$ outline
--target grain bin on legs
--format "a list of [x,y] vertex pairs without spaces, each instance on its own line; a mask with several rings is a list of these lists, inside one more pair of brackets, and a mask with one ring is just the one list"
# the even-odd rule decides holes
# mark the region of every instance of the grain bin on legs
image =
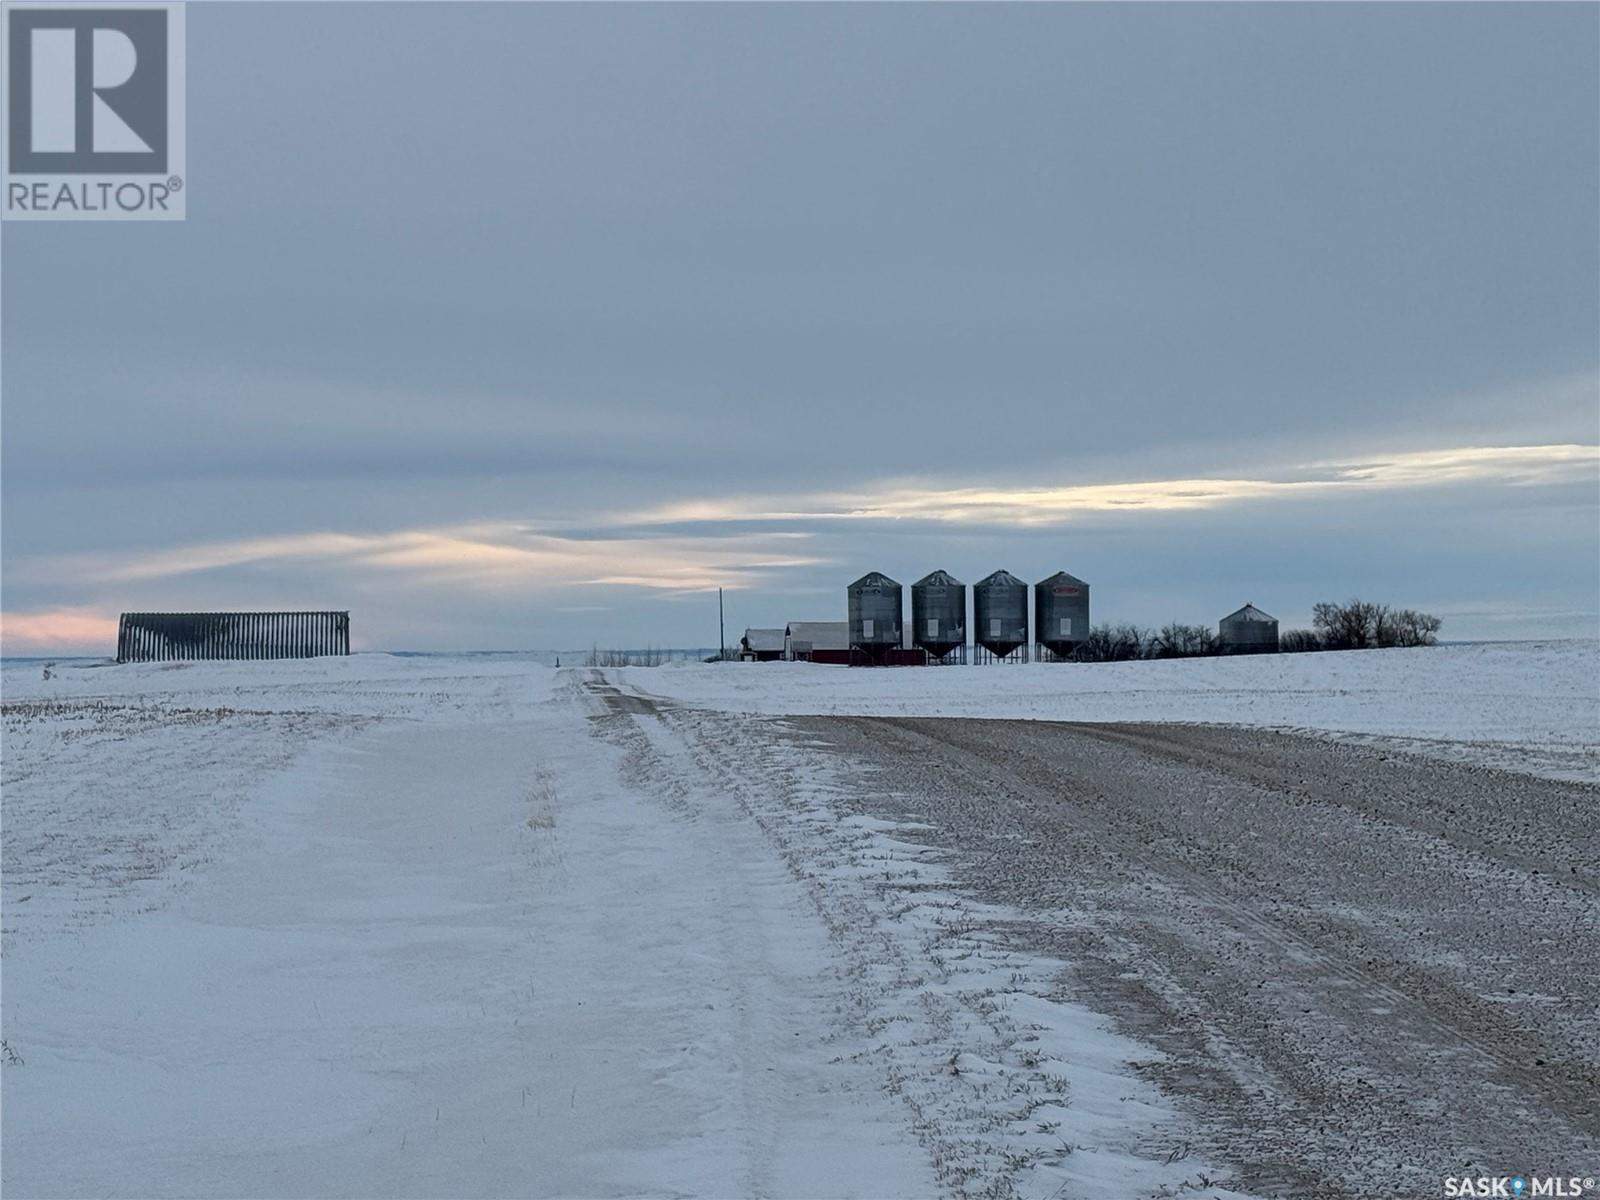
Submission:
[[911,588],[912,640],[914,645],[926,651],[934,660],[945,660],[959,650],[964,651],[966,640],[966,586],[945,570],[936,570],[915,583]]
[[1035,636],[1042,649],[1041,659],[1063,660],[1069,658],[1087,636],[1090,623],[1089,584],[1063,571],[1038,582],[1035,586]]
[[880,663],[888,661],[902,646],[902,587],[898,582],[879,572],[870,572],[847,587],[849,639],[853,662],[859,654],[866,662]]
[[1027,584],[1007,571],[998,570],[974,585],[974,644],[995,658],[1005,659],[1021,649],[1025,656],[1028,643]]

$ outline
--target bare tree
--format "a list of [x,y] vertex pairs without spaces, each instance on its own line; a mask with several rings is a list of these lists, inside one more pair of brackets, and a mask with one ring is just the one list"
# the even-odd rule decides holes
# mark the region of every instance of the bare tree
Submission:
[[1148,657],[1161,658],[1193,657],[1212,655],[1218,653],[1218,637],[1208,626],[1168,623],[1151,640]]
[[1343,603],[1325,602],[1313,606],[1313,624],[1325,648],[1337,650],[1367,648],[1377,645],[1377,634],[1387,614],[1387,609],[1383,606],[1355,599]]
[[1118,626],[1104,625],[1093,627],[1072,656],[1076,662],[1109,662],[1134,660],[1149,657],[1156,640],[1150,632],[1132,624],[1123,624]]
[[1378,641],[1379,646],[1409,647],[1434,645],[1437,641],[1437,634],[1442,624],[1441,619],[1434,615],[1407,609],[1400,609],[1389,612],[1379,632]]
[[1313,624],[1323,648],[1335,650],[1382,647],[1433,645],[1442,622],[1437,617],[1407,609],[1391,609],[1385,605],[1353,599],[1343,603],[1317,603],[1313,609]]
[[1283,632],[1280,636],[1279,643],[1280,652],[1290,653],[1320,651],[1326,648],[1320,636],[1312,630],[1294,629]]

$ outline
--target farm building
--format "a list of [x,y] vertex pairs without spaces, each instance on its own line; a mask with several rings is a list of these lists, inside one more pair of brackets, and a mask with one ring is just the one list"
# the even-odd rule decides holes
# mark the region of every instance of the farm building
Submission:
[[120,663],[162,661],[216,660],[254,660],[350,654],[349,611],[296,611],[292,612],[239,612],[121,613],[115,660]]
[[1279,648],[1279,625],[1277,619],[1248,603],[1240,609],[1222,618],[1219,623],[1219,644],[1224,653],[1276,653]]
[[744,661],[775,661],[784,658],[786,632],[784,628],[747,628],[740,642],[740,659]]
[[845,665],[850,662],[849,621],[801,621],[789,623],[785,629],[784,658],[790,661],[804,661]]

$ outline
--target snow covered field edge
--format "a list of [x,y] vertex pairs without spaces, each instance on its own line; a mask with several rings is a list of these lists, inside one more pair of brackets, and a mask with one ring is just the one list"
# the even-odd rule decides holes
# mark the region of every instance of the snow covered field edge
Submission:
[[1233,725],[1348,738],[1456,761],[1569,780],[1600,782],[1600,641],[1571,640],[1384,650],[1099,664],[1014,664],[870,670],[795,663],[677,664],[661,669],[628,668],[618,674],[649,694],[700,707],[747,714],[1003,718],[1083,722],[1153,722]]

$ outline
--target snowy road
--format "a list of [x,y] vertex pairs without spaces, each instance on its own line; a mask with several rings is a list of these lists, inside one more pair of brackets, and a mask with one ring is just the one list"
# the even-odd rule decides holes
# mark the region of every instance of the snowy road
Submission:
[[1505,1173],[1521,1162],[1592,1176],[1600,1153],[1600,790],[1283,735],[1216,728],[934,719],[808,718],[792,724],[857,766],[856,811],[919,826],[914,839],[942,853],[972,897],[1057,919],[1016,925],[1010,944],[1072,964],[1072,993],[1166,1053],[1148,1072],[1211,1126],[1203,1145],[1254,1190],[1291,1195],[1434,1194],[1444,1176]]
[[[836,811],[889,827],[945,870],[943,895],[973,905],[973,935],[1030,960],[1061,965],[1051,994],[1114,1016],[1122,1031],[1148,1046],[1139,1073],[1182,1101],[1192,1150],[1252,1193],[1295,1196],[1435,1193],[1444,1177],[1500,1173],[1523,1161],[1584,1178],[1600,1155],[1600,789],[1320,739],[1214,727],[832,716],[759,719],[688,709],[660,697],[628,707],[652,713],[724,773],[738,773],[723,747],[740,746],[747,761],[766,737],[827,750]],[[784,787],[782,771],[767,763],[743,785],[755,796]]]
[[[39,670],[5,668],[3,1186],[7,1196],[989,1196],[1056,1197],[1433,1194],[1448,1170],[1589,1166],[1597,1146],[1595,788],[1454,767],[1336,743],[1193,727],[1074,727],[1037,722],[747,715],[651,693],[698,680],[691,672],[550,670],[522,659],[360,657],[317,662]],[[923,673],[882,673],[886,688]]]

